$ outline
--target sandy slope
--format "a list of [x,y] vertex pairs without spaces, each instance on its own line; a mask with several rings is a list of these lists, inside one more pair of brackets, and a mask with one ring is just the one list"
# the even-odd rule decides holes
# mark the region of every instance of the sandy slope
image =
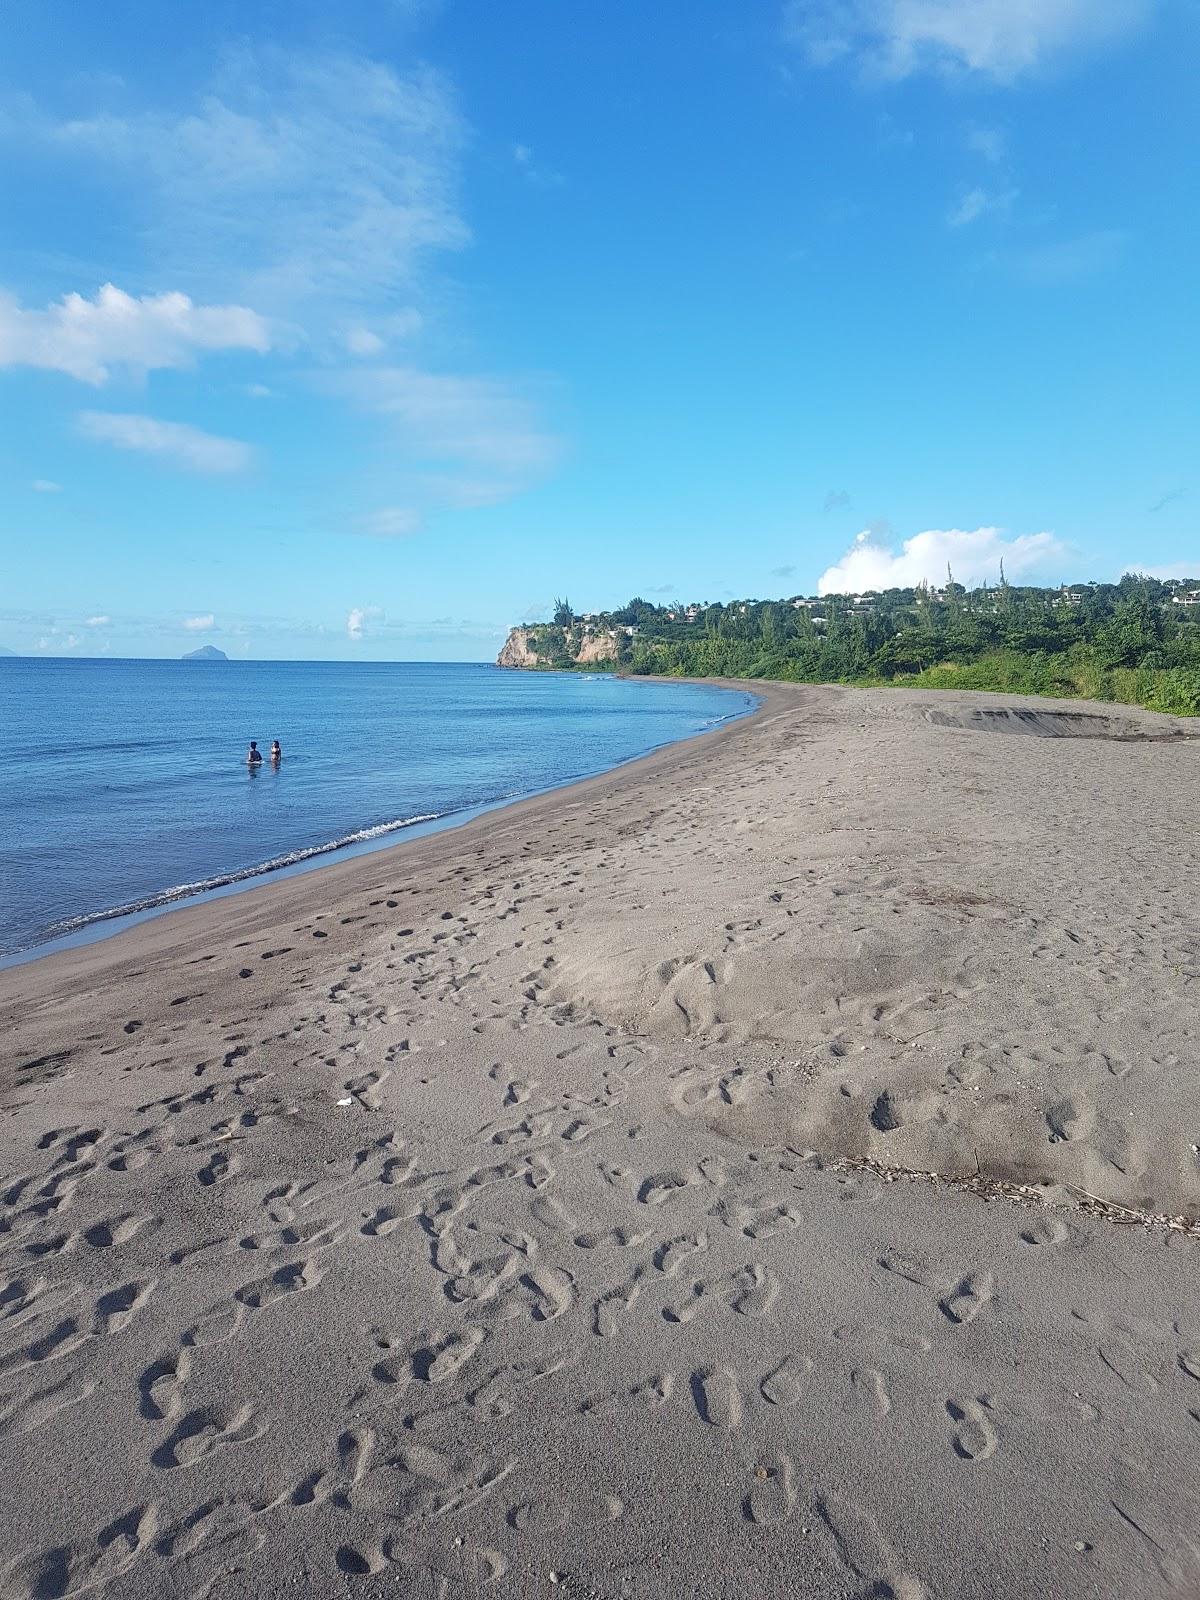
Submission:
[[[839,1155],[1073,1186],[1151,1209],[1200,1212],[1198,743],[1012,735],[988,698],[779,689],[753,721],[455,832],[155,921],[111,942],[0,975],[5,1060],[0,1145],[0,1596],[314,1594],[952,1597],[1149,1596],[1200,1594],[1200,1245],[1182,1235],[831,1169]],[[1164,720],[1116,710],[1102,733],[1164,732]]]

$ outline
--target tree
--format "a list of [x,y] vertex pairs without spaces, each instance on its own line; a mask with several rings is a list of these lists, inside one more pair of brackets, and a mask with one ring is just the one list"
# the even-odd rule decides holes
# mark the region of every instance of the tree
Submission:
[[555,598],[553,620],[555,624],[565,627],[570,626],[574,619],[574,615],[568,598]]

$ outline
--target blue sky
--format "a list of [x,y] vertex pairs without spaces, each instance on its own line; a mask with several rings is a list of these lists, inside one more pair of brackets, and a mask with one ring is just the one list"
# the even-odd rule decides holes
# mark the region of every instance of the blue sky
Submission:
[[509,623],[543,615],[557,593],[588,609],[644,596],[707,600],[862,587],[954,574],[1049,581],[1200,569],[1196,382],[1197,130],[1196,13],[1189,0],[670,0],[525,0],[517,7],[435,0],[238,0],[82,7],[53,0],[12,0],[0,25],[0,396],[0,644],[24,652],[172,656],[206,641],[246,656],[479,659],[493,655]]

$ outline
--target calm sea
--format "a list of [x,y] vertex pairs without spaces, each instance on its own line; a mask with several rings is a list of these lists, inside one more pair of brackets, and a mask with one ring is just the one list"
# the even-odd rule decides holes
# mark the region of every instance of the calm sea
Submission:
[[[0,660],[0,956],[113,919],[385,841],[390,842],[473,810],[592,774],[751,709],[750,695],[700,685],[629,682],[602,675],[513,673],[482,664],[218,663],[14,659]],[[278,737],[283,763],[248,772],[243,756],[251,736],[265,749]]]

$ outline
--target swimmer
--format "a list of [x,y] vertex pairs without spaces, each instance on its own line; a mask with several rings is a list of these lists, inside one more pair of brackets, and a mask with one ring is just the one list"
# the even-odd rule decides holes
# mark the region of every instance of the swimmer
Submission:
[[249,746],[246,758],[247,764],[251,766],[259,764],[264,760],[262,754],[258,749],[256,740],[251,740]]
[[270,752],[270,758],[273,764],[278,765],[281,760],[282,753],[280,744],[278,739],[273,740]]

